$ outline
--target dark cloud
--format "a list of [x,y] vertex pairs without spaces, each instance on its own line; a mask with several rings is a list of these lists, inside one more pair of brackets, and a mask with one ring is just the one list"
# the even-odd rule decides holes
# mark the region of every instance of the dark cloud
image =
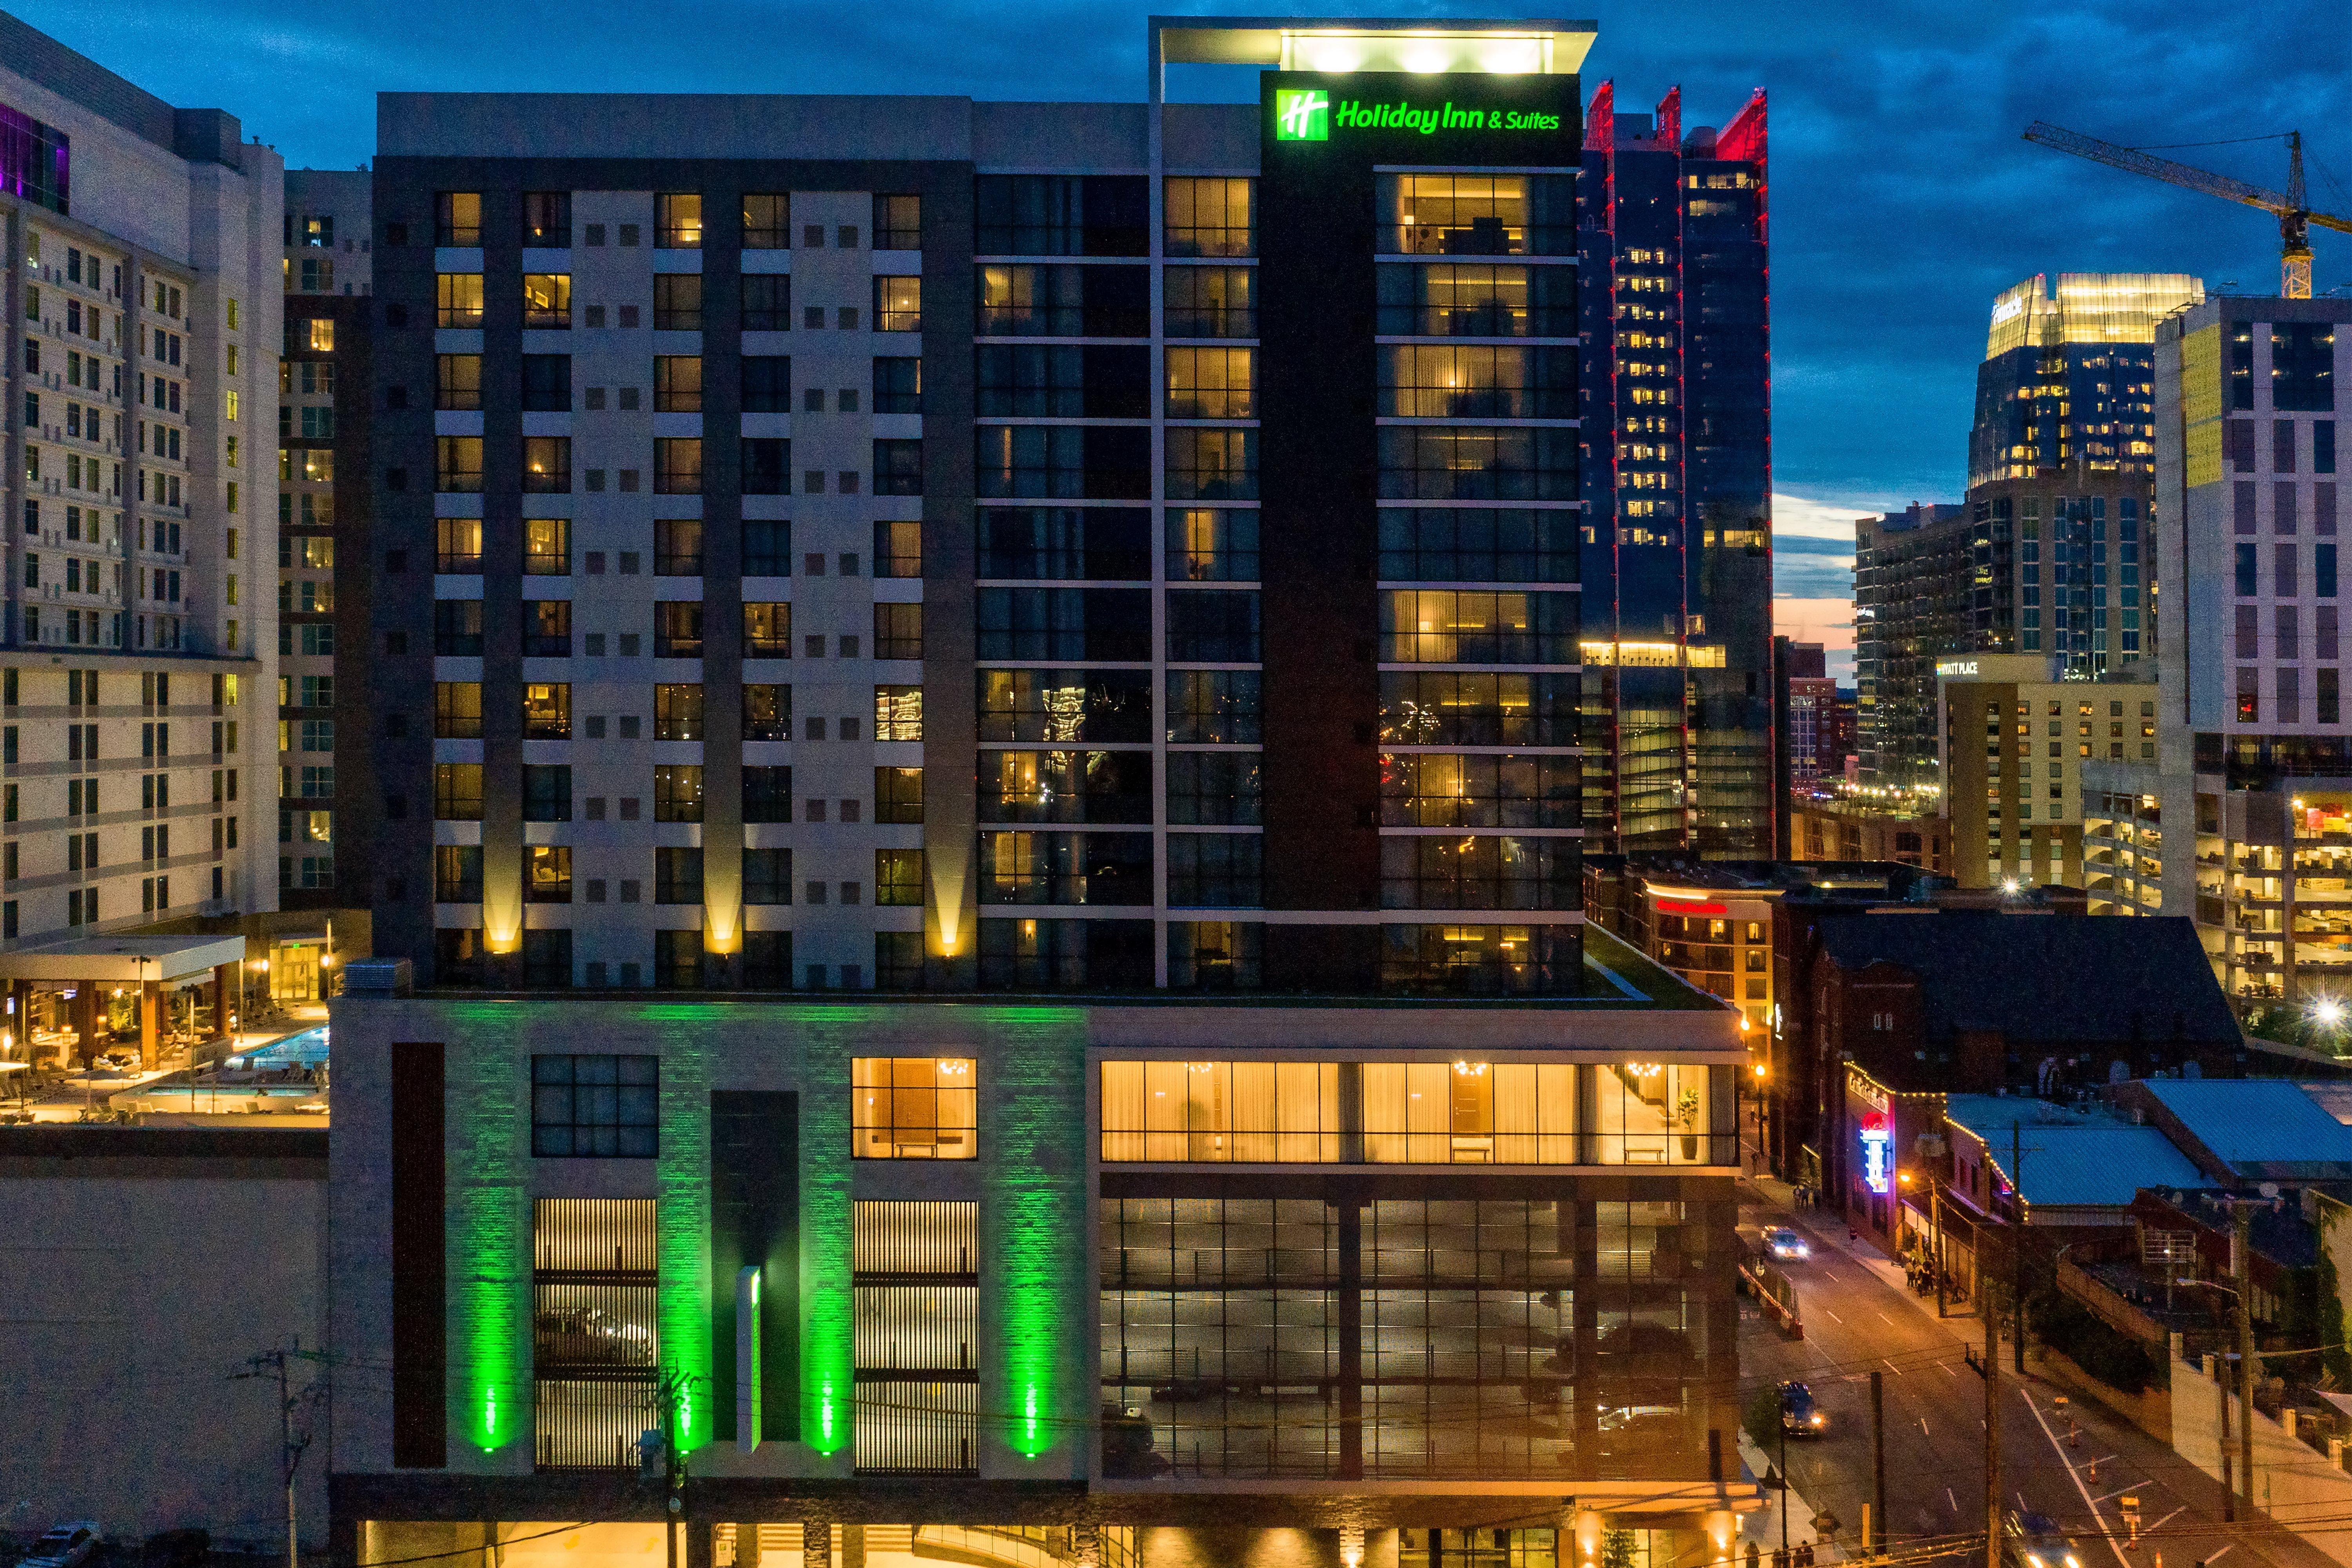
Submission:
[[[1688,125],[1724,122],[1759,84],[1772,92],[1776,487],[1863,507],[1891,495],[1951,500],[1963,481],[1965,437],[1991,295],[2024,276],[2071,270],[2187,271],[2260,292],[2276,289],[2275,226],[2266,216],[2023,143],[2018,132],[2035,117],[2134,145],[2200,142],[2300,128],[2337,180],[2352,184],[2352,38],[2341,0],[2269,0],[2229,11],[2128,4],[1661,4],[1605,5],[1587,77],[1616,79],[1621,106],[1643,106],[1679,81]],[[326,7],[299,0],[218,0],[181,7],[32,0],[24,18],[176,103],[227,107],[296,164],[352,167],[371,155],[375,89],[950,92],[1000,99],[1131,100],[1143,92],[1144,5],[1058,0],[1020,5],[613,4],[613,0]],[[2284,184],[2284,154],[2273,142],[2176,153],[2266,185]],[[2352,238],[2317,237],[2320,288],[2352,279]],[[2351,213],[2352,196],[2315,172],[2313,200]],[[1341,10],[1436,16],[1436,7],[1365,2]]]

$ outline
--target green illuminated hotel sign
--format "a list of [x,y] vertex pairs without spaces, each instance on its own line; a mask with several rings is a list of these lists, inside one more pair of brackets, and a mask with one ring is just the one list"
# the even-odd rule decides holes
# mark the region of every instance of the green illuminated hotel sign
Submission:
[[1334,127],[1346,131],[1410,132],[1424,135],[1463,132],[1550,134],[1563,130],[1561,114],[1528,107],[1463,104],[1449,99],[1434,104],[1417,103],[1407,98],[1371,101],[1340,98],[1335,104],[1328,91],[1319,89],[1277,89],[1275,92],[1275,133],[1276,141],[1328,142]]
[[1289,141],[1324,141],[1329,139],[1329,95],[1322,89],[1284,89],[1276,91],[1277,140]]

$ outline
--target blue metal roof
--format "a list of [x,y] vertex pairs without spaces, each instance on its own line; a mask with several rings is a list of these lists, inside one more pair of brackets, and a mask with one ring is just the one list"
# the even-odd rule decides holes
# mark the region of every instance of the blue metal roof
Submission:
[[2013,1182],[2011,1128],[2017,1127],[2022,1173],[2021,1190],[2028,1206],[2126,1206],[2142,1186],[2198,1186],[2204,1180],[2197,1167],[2156,1128],[2132,1125],[2104,1114],[2089,1113],[2024,1096],[1953,1095],[1947,1101],[1947,1121],[1984,1140],[1993,1166]]
[[2299,1085],[2284,1079],[2151,1079],[2145,1087],[2194,1139],[2231,1168],[2249,1174],[2264,1173],[2263,1167],[2305,1167],[2339,1163],[2352,1165],[2352,1128],[2340,1122]]

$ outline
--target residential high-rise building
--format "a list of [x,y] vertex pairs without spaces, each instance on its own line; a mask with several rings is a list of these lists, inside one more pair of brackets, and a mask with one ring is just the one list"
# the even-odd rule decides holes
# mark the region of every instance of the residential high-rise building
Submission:
[[[207,929],[263,918],[275,907],[275,879],[256,874],[272,805],[269,707],[276,631],[268,563],[276,548],[270,433],[275,417],[279,288],[267,268],[279,223],[281,163],[222,110],[176,109],[16,20],[0,16],[0,220],[5,220],[7,315],[19,328],[4,373],[13,447],[6,466],[5,645],[0,653],[6,803],[0,952]],[[188,1001],[150,989],[145,1039],[152,1052],[155,1006],[175,1006],[168,1027],[194,1026]],[[42,1026],[70,984],[27,998]],[[207,957],[199,983],[210,1009],[217,964]],[[10,976],[61,977],[37,963]]]
[[[688,1452],[687,1560],[743,1565],[780,1550],[900,1568],[936,1550],[981,1563],[1123,1564],[1242,1551],[1280,1528],[1337,1563],[1449,1568],[1478,1540],[1539,1568],[1605,1526],[1655,1560],[1727,1548],[1748,1485],[1733,1479],[1738,1016],[1581,922],[1578,845],[1578,81],[1588,25],[1153,21],[1145,103],[1020,105],[944,99],[386,96],[375,168],[371,694],[382,820],[369,825],[377,952],[336,1004],[339,1350],[391,1367],[376,1392],[337,1405],[335,1541],[397,1558],[482,1545],[602,1494],[660,1519],[622,1471]],[[1195,63],[1266,67],[1255,106],[1167,104],[1164,72]],[[659,1552],[655,1531],[596,1524],[598,1551]]]
[[2085,770],[2084,789],[2100,808],[2085,832],[2106,875],[2091,890],[2113,912],[2186,914],[2194,918],[2225,989],[2240,1005],[2343,996],[2352,970],[2352,745],[2342,697],[2337,537],[2344,520],[2338,468],[2338,388],[2352,372],[2352,301],[2224,297],[2204,300],[2160,324],[2157,347],[2159,685],[2158,756],[2154,764]]
[[268,973],[271,993],[280,1001],[313,1001],[332,986],[321,963],[369,952],[371,918],[367,905],[373,811],[357,804],[374,800],[368,683],[363,672],[373,593],[369,424],[372,386],[372,176],[365,171],[297,170],[286,174],[283,242],[285,340],[279,364],[278,545],[278,722],[279,793],[275,872],[280,907],[289,915],[273,933]]
[[1993,305],[1985,357],[1979,368],[1975,421],[1970,434],[1969,482],[1972,488],[2074,470],[2134,475],[2152,483],[2155,459],[2153,343],[2157,321],[2204,298],[2201,281],[2191,274],[2060,274],[2053,295],[2046,275],[2036,275],[2002,292]]
[[1760,89],[1724,129],[1683,131],[1678,88],[1650,115],[1616,113],[1612,84],[1602,84],[1587,113],[1580,217],[1587,374],[1583,392],[1586,520],[1583,569],[1586,838],[1596,850],[1688,850],[1717,858],[1769,856],[1773,845],[1769,387],[1766,101]]
[[1969,488],[1962,505],[1858,525],[1856,573],[1859,717],[1864,779],[1899,788],[1935,784],[1934,671],[1937,661],[1959,654],[2054,656],[2059,679],[2095,679],[2154,651],[2152,353],[2158,321],[2203,296],[2197,278],[2165,274],[2063,274],[2053,294],[2043,275],[2005,289],[1992,308],[1969,444]]
[[1935,662],[1967,644],[1970,589],[1968,567],[1971,532],[1964,506],[1914,503],[1903,512],[1856,520],[1854,574],[1857,721],[1861,778],[1864,783],[1905,792],[1932,791],[1937,785]]

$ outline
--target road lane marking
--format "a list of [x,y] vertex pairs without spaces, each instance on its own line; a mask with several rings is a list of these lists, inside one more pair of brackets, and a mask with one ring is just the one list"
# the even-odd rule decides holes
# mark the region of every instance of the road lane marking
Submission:
[[1949,1376],[1958,1376],[1948,1362],[1937,1362],[1936,1364]]
[[2234,1548],[2235,1542],[2222,1547],[2204,1559],[2204,1563],[2209,1565],[2217,1561],[2220,1557]]
[[2184,1510],[2185,1504],[2174,1509],[2150,1525],[2144,1527],[2143,1533],[2151,1533]]
[[1821,1306],[1821,1310],[1833,1321],[1839,1322],[1843,1327],[1843,1320],[1832,1311],[1824,1306]]
[[1918,1418],[1923,1429],[1923,1436],[1932,1436],[1928,1430],[1928,1424],[1924,1416]]
[[1880,1316],[1883,1321],[1886,1322],[1890,1327],[1894,1326],[1894,1321],[1882,1311],[1877,1311],[1876,1315]]
[[2149,1481],[2144,1481],[2125,1486],[2099,1497],[2095,1501],[2104,1501],[2113,1498],[2154,1484]]
[[[2019,1393],[2050,1443],[2053,1452],[2075,1485],[2112,1552],[2119,1568],[2133,1568],[2074,1464],[2067,1460],[2063,1450],[2040,1408],[2024,1390],[2021,1389]],[[2205,1560],[2208,1568],[2213,1559],[2210,1557]]]
[[1948,1501],[1950,1510],[1956,1513],[1958,1506],[1956,1498],[1951,1488],[1948,1485],[1947,1489]]

